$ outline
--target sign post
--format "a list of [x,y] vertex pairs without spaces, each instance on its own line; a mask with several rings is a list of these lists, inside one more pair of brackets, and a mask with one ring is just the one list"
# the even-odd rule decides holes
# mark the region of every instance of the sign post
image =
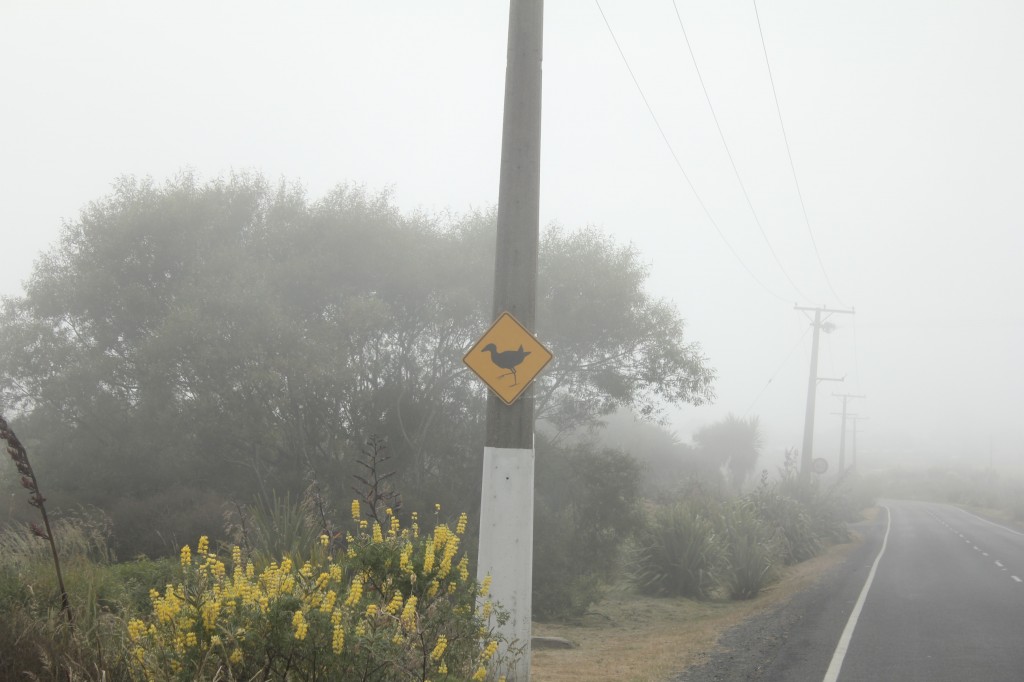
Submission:
[[[522,654],[513,670],[501,670],[510,682],[524,682],[530,679],[534,461],[534,404],[528,381],[524,381],[526,369],[533,366],[539,351],[530,348],[527,338],[517,342],[500,337],[484,343],[474,355],[475,372],[483,377],[491,377],[496,385],[488,396],[480,517],[480,538],[477,569],[478,580],[492,576],[492,596],[511,615],[501,632]],[[543,0],[510,0],[510,7],[498,202],[493,313],[496,318],[507,312],[525,330],[534,330],[538,270]],[[504,393],[503,386],[518,389],[512,394]]]

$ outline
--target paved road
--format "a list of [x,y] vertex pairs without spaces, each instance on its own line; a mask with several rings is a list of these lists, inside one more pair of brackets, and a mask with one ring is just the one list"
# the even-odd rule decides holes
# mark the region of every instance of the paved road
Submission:
[[729,650],[716,655],[706,667],[688,672],[678,679],[687,681],[736,680],[855,682],[971,682],[1024,680],[1024,535],[950,506],[922,502],[886,501],[887,512],[857,528],[866,540],[842,566],[785,606],[739,627],[724,639]]
[[928,503],[890,502],[891,525],[888,541],[849,642],[849,647],[837,678],[842,682],[865,680],[973,680],[1024,680],[1024,534],[994,524],[953,507]]

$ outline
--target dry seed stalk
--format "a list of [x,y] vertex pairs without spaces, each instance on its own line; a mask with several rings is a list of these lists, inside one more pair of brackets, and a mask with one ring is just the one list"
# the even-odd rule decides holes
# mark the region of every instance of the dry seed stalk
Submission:
[[7,451],[14,462],[21,477],[21,485],[29,491],[29,504],[40,510],[44,527],[40,528],[35,522],[30,523],[30,528],[33,534],[49,542],[54,562],[56,574],[61,596],[61,607],[67,618],[69,626],[73,626],[73,615],[63,579],[59,558],[45,506],[45,499],[40,492],[37,479],[30,464],[26,450],[9,426],[5,418],[0,414],[0,437],[7,442]]

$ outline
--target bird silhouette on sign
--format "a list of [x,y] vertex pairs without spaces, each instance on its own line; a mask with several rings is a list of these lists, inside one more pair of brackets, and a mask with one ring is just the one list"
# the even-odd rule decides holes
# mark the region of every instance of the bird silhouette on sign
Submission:
[[513,385],[517,385],[516,367],[521,364],[530,351],[524,351],[522,344],[518,350],[512,350],[499,352],[494,343],[488,343],[480,352],[490,352],[492,363],[500,368],[510,370],[505,374],[501,375],[497,378],[502,378],[510,375],[514,377]]

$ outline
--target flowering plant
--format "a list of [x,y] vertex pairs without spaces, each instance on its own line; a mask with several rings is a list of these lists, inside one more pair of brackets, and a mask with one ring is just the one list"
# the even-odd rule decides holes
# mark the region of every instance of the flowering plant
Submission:
[[467,521],[463,513],[454,529],[438,521],[430,534],[421,534],[416,513],[406,529],[389,508],[383,523],[364,519],[358,499],[351,504],[355,529],[337,546],[326,534],[301,567],[285,556],[258,571],[236,545],[229,560],[211,552],[206,538],[181,550],[182,581],[151,592],[153,613],[145,619],[130,619],[127,628],[135,670],[145,680],[484,680],[497,662],[498,637],[493,626],[500,616],[487,598],[489,578],[478,584],[470,578],[467,556],[458,552]]

